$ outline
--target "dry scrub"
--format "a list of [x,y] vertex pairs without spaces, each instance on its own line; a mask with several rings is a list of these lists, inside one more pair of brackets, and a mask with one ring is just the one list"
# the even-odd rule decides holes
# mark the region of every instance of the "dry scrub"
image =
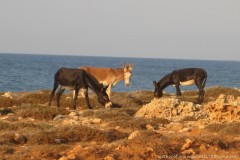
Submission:
[[[77,105],[77,111],[72,111],[72,92],[63,93],[60,103],[61,107],[57,109],[54,95],[52,107],[48,107],[48,102],[50,94],[49,90],[38,91],[20,93],[13,93],[13,98],[3,97],[4,93],[0,93],[0,159],[18,159],[22,160],[29,159],[44,159],[49,160],[64,157],[68,159],[114,159],[118,160],[123,159],[155,159],[160,155],[176,155],[209,154],[226,155],[228,154],[240,156],[236,154],[239,150],[240,146],[240,124],[235,122],[227,123],[214,123],[207,121],[205,116],[185,116],[181,121],[175,122],[161,118],[153,118],[135,117],[135,115],[143,106],[151,102],[153,95],[152,91],[136,91],[128,93],[119,93],[113,92],[111,98],[114,104],[114,108],[110,109],[106,109],[98,103],[95,93],[90,93],[90,102],[93,106],[93,110],[87,110],[84,98],[78,98]],[[240,94],[238,90],[230,88],[213,87],[206,89],[205,99],[204,104],[210,104],[214,101],[222,94],[233,95],[236,99]],[[187,91],[178,99],[181,101],[187,101],[196,105],[198,91]],[[186,142],[186,139],[190,139],[191,144],[188,148],[183,150],[182,148]],[[172,97],[176,97],[171,94],[164,94],[163,98]],[[132,133],[137,133],[135,137],[129,138]],[[60,117],[59,119],[55,120],[56,117]]]

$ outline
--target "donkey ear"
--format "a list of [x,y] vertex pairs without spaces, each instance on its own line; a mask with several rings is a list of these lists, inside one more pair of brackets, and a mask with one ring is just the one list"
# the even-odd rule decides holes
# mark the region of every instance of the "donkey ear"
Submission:
[[157,86],[157,82],[155,81],[153,81],[153,84],[156,88]]
[[110,84],[110,83],[102,89],[104,90],[105,91],[106,91]]
[[127,70],[127,65],[125,64],[124,63],[123,68],[124,72],[128,71]]
[[99,83],[101,89],[105,88],[104,87],[103,83]]
[[133,68],[133,64],[129,64],[129,67],[128,67],[131,72]]

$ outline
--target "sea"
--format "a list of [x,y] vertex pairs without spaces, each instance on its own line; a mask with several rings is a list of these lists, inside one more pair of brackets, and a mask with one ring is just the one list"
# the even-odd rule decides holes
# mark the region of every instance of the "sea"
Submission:
[[[123,85],[125,84],[121,81],[111,89],[116,92],[127,92],[141,90],[154,90],[153,81],[158,81],[165,75],[176,69],[179,69],[191,67],[199,67],[204,69],[208,72],[208,77],[206,87],[210,87],[221,86],[235,88],[240,88],[240,61],[224,61],[202,60],[188,60],[178,59],[136,58],[114,57],[104,57],[82,56],[56,55],[13,54],[12,54],[0,54],[0,92],[17,92],[43,90],[51,90],[53,86],[54,75],[57,70],[62,67],[77,68],[83,66],[91,66],[104,67],[121,68],[125,64],[133,64],[134,66],[132,71],[131,84],[129,87]],[[181,90],[197,90],[197,86],[181,86]],[[165,89],[166,92],[175,93],[175,86],[170,86]]]

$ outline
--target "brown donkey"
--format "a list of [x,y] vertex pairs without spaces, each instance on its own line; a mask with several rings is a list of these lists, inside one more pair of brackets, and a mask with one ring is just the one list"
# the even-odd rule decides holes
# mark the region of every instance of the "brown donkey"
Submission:
[[85,66],[79,68],[82,69],[86,71],[96,78],[99,82],[99,83],[103,83],[104,85],[108,85],[107,92],[109,99],[110,97],[111,91],[111,87],[117,84],[119,81],[124,80],[124,84],[127,86],[131,85],[130,84],[131,78],[131,73],[133,68],[133,64],[129,64],[129,65],[124,64],[122,68],[104,68]]

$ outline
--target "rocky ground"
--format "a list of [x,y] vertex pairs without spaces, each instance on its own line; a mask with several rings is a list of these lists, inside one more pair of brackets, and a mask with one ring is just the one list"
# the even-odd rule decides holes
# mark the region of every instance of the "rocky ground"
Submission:
[[90,95],[90,102],[94,109],[90,110],[86,110],[85,100],[79,97],[77,110],[71,110],[72,102],[71,93],[64,94],[61,98],[61,106],[58,110],[54,102],[52,107],[47,107],[50,91],[46,90],[30,92],[4,92],[0,93],[0,159],[18,159],[22,160],[31,159],[58,159],[62,160],[101,159],[110,160],[133,159],[133,160],[146,159],[240,159],[240,91],[232,88],[214,87],[206,89],[205,101],[201,104],[197,104],[197,91],[185,91],[181,97],[177,97],[172,94],[166,94],[160,99],[154,100],[152,91],[135,91],[128,93],[113,93],[112,96],[114,107],[110,109],[106,109],[97,102],[96,97],[92,92]]

